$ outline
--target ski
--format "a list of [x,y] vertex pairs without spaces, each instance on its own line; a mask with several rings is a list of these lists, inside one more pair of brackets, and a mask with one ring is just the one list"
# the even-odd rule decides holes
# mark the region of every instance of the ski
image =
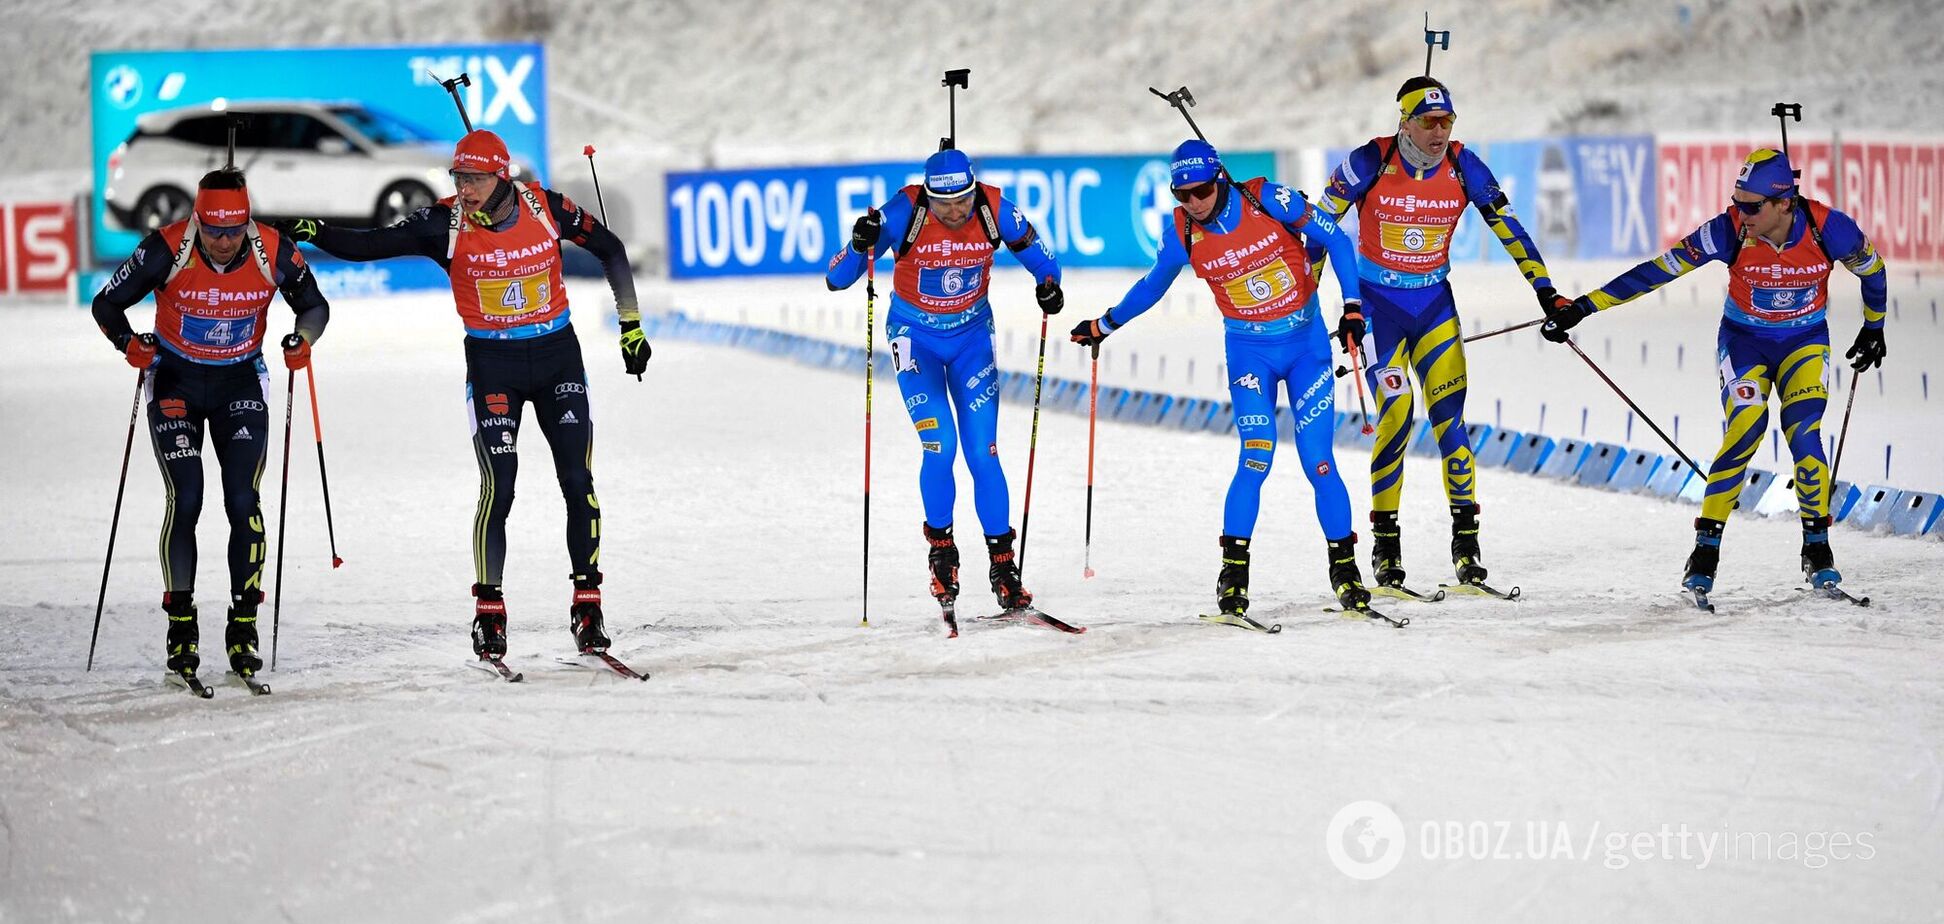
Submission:
[[1846,601],[1857,606],[1866,607],[1872,602],[1868,596],[1857,597],[1844,590],[1834,582],[1830,581],[1813,587],[1803,589],[1828,599]]
[[1689,587],[1684,589],[1688,594],[1693,605],[1697,608],[1710,613],[1715,613],[1715,607],[1709,599],[1710,591],[1697,588]]
[[507,666],[500,657],[480,657],[466,663],[475,669],[494,674],[509,683],[523,682],[523,673],[514,671]]
[[229,671],[227,677],[245,686],[251,694],[259,696],[268,695],[272,693],[271,687],[266,683],[257,679],[254,672],[245,673],[234,671]]
[[948,631],[947,638],[957,638],[959,634],[959,629],[956,617],[956,601],[946,602],[941,600],[941,618]]
[[1400,629],[1409,625],[1411,621],[1409,617],[1396,618],[1365,606],[1354,610],[1346,610],[1339,607],[1325,607],[1324,612],[1340,614],[1344,619],[1365,619],[1375,621],[1379,620]]
[[988,616],[978,617],[982,621],[1020,621],[1071,634],[1081,634],[1087,631],[1086,627],[1073,625],[1043,612],[1031,606],[1008,609]]
[[1199,614],[1199,619],[1212,624],[1227,625],[1267,634],[1280,634],[1283,628],[1280,623],[1266,625],[1241,613],[1218,613],[1216,614]]
[[1520,598],[1521,590],[1518,586],[1514,586],[1509,592],[1502,591],[1485,584],[1481,580],[1447,585],[1443,583],[1439,585],[1440,590],[1458,594],[1493,597],[1501,600],[1512,601]]
[[1445,589],[1441,588],[1428,595],[1405,586],[1401,584],[1378,584],[1367,588],[1375,596],[1382,596],[1404,600],[1422,602],[1438,602],[1444,600],[1447,594]]
[[650,679],[648,674],[638,672],[606,651],[602,650],[582,653],[573,657],[556,657],[557,662],[588,668],[592,670],[609,672],[624,678],[643,681]]
[[177,671],[171,671],[166,676],[166,680],[172,684],[186,690],[199,698],[208,699],[213,697],[214,691],[207,687],[197,676],[193,669],[184,669]]

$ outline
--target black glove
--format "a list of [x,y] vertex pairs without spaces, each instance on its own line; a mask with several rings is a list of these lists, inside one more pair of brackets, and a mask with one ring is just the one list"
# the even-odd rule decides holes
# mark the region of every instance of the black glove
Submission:
[[1064,305],[1063,293],[1059,283],[1050,277],[1041,282],[1036,288],[1035,293],[1039,307],[1045,315],[1051,315],[1059,313]]
[[1551,318],[1572,304],[1571,300],[1559,294],[1556,289],[1550,286],[1546,286],[1536,289],[1536,295],[1545,317]]
[[1860,330],[1853,344],[1845,354],[1846,358],[1853,358],[1852,369],[1859,373],[1875,366],[1880,366],[1887,352],[1882,328],[1871,328],[1866,326]]
[[311,219],[286,219],[278,221],[273,224],[280,235],[296,242],[309,242],[315,238],[321,226],[321,222]]
[[1070,341],[1084,346],[1096,347],[1105,340],[1115,327],[1105,313],[1101,319],[1082,321],[1070,331]]
[[1344,302],[1343,313],[1336,331],[1336,338],[1347,354],[1360,354],[1361,348],[1366,332],[1366,324],[1359,300],[1351,299]]
[[851,239],[851,249],[861,254],[869,255],[873,253],[881,232],[882,222],[878,212],[874,208],[858,218],[854,224]]
[[620,343],[625,372],[638,377],[643,373],[652,354],[652,350],[637,320],[625,320],[620,323]]
[[1596,310],[1588,296],[1582,296],[1554,312],[1550,312],[1546,321],[1541,327],[1541,334],[1546,340],[1557,343],[1565,343],[1570,337],[1569,330]]

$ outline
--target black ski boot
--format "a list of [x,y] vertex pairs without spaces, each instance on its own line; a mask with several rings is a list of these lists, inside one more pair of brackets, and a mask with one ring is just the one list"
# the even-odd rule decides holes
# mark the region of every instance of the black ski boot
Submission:
[[1222,615],[1245,616],[1249,605],[1248,592],[1250,556],[1248,538],[1224,535],[1219,538],[1222,551],[1222,567],[1219,573],[1217,586],[1218,610]]
[[476,614],[472,626],[472,647],[475,654],[482,659],[501,658],[507,653],[506,612],[500,585],[475,584],[472,588],[472,593],[476,598]]
[[1328,574],[1332,590],[1345,612],[1362,612],[1367,610],[1371,595],[1362,582],[1355,554],[1356,533],[1352,533],[1342,539],[1330,540],[1328,544],[1329,566]]
[[989,573],[991,587],[1000,606],[1007,611],[1030,607],[1034,596],[1023,587],[1014,549],[1015,531],[1010,530],[1005,534],[985,537],[991,563]]
[[1478,535],[1479,529],[1478,520],[1479,506],[1475,504],[1465,505],[1455,505],[1450,508],[1453,520],[1453,538],[1451,548],[1455,574],[1460,583],[1475,584],[1483,582],[1487,576],[1487,569],[1482,566]]
[[167,667],[171,672],[193,674],[200,666],[197,611],[190,591],[164,592],[163,606],[168,622],[166,640]]
[[607,651],[612,642],[604,631],[604,621],[599,588],[603,576],[599,571],[591,574],[576,574],[572,576],[575,588],[570,613],[570,629],[574,636],[578,650],[583,654]]
[[1805,579],[1814,587],[1820,588],[1840,583],[1842,579],[1840,572],[1835,568],[1833,552],[1828,542],[1828,530],[1833,521],[1832,517],[1802,518],[1803,538],[1800,561]]
[[251,676],[262,669],[263,661],[258,652],[257,612],[264,595],[259,591],[249,591],[241,594],[232,593],[232,602],[228,610],[225,637],[225,646],[231,670],[242,676]]
[[[1695,521],[1696,545],[1687,560],[1682,585],[1686,589],[1704,594],[1711,593],[1719,560],[1719,548],[1726,523],[1722,521],[1698,517]],[[1805,544],[1805,557],[1808,550]]]
[[953,608],[960,589],[958,574],[960,559],[953,535],[952,527],[934,528],[927,523],[923,525],[923,533],[929,547],[928,564],[931,576],[931,593],[941,606],[948,609]]
[[1370,515],[1373,535],[1372,561],[1374,582],[1380,586],[1401,587],[1405,577],[1405,572],[1401,565],[1401,533],[1397,512],[1372,511]]

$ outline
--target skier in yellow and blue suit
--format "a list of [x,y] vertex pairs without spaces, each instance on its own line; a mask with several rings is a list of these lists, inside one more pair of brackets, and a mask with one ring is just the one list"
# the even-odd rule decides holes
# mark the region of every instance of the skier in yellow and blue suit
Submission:
[[1732,193],[1732,207],[1703,224],[1658,258],[1646,261],[1552,314],[1541,330],[1546,339],[1564,343],[1571,328],[1588,315],[1637,298],[1706,263],[1718,260],[1729,267],[1729,287],[1718,337],[1717,365],[1727,427],[1721,448],[1710,467],[1694,549],[1687,562],[1683,586],[1704,595],[1713,589],[1722,533],[1742,487],[1746,469],[1768,428],[1768,395],[1778,391],[1782,429],[1795,463],[1793,475],[1804,537],[1800,560],[1805,578],[1814,586],[1827,587],[1842,581],[1828,543],[1830,470],[1819,431],[1828,396],[1825,379],[1829,360],[1828,278],[1839,261],[1861,280],[1864,323],[1847,354],[1857,372],[1880,365],[1886,352],[1883,331],[1887,293],[1885,264],[1852,217],[1801,195],[1786,154],[1763,148],[1748,155]]
[[1404,578],[1398,517],[1403,481],[1403,459],[1414,429],[1414,399],[1409,371],[1416,369],[1443,460],[1444,486],[1453,520],[1452,557],[1459,582],[1478,585],[1487,575],[1479,549],[1476,467],[1463,415],[1468,380],[1460,327],[1448,277],[1451,236],[1467,206],[1475,207],[1533,288],[1543,310],[1551,311],[1568,301],[1555,291],[1537,246],[1514,215],[1508,198],[1483,160],[1450,137],[1456,114],[1449,89],[1431,77],[1412,77],[1399,89],[1400,123],[1395,136],[1377,138],[1352,151],[1336,169],[1318,207],[1340,220],[1352,206],[1358,207],[1360,271],[1374,352],[1365,374],[1378,406],[1377,437],[1371,460],[1373,577],[1378,588],[1400,588]]

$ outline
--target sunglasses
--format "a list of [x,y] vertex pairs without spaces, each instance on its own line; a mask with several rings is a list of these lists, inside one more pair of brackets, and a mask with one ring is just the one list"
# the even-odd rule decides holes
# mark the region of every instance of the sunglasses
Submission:
[[203,225],[199,227],[201,232],[211,237],[221,239],[230,239],[243,235],[247,225],[239,225],[223,227]]
[[1434,115],[1429,114],[1416,117],[1417,124],[1424,129],[1451,129],[1455,123],[1455,115],[1450,114]]
[[1172,189],[1172,195],[1180,202],[1185,203],[1209,197],[1215,193],[1217,183],[1214,179],[1194,186]]
[[1731,198],[1732,205],[1745,215],[1753,216],[1759,213],[1766,205],[1775,200],[1766,198],[1752,202]]

